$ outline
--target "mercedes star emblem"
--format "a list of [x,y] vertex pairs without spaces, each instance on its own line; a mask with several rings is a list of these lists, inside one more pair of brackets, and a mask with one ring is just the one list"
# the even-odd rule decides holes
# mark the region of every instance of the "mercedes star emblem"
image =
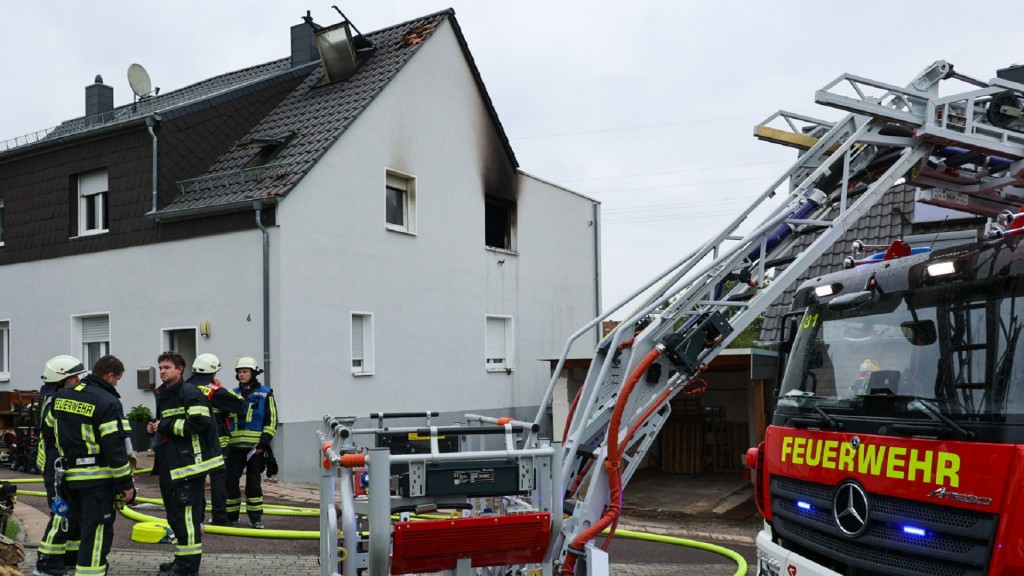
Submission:
[[867,494],[860,485],[852,481],[848,481],[839,485],[836,490],[833,501],[833,513],[836,524],[841,531],[848,537],[855,537],[861,535],[866,527],[870,508]]

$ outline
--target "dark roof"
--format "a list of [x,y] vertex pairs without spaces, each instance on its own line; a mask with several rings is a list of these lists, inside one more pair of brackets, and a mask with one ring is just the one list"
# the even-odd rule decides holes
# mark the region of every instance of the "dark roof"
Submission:
[[[351,78],[331,83],[323,83],[323,69],[318,65],[311,69],[304,81],[242,139],[216,161],[203,176],[178,183],[182,194],[155,214],[160,218],[184,217],[195,213],[234,209],[264,199],[274,200],[286,196],[398,73],[423,42],[427,41],[437,26],[447,19],[451,23],[513,166],[517,164],[455,19],[450,9],[367,34],[366,38],[373,44],[374,51],[359,67]],[[275,146],[268,164],[259,165],[264,146]]]
[[245,86],[256,86],[265,80],[294,72],[290,67],[290,58],[285,58],[213,77],[182,88],[118,107],[101,114],[64,121],[60,125],[6,141],[0,142],[0,155],[14,155],[37,146],[45,146],[56,140],[67,141],[80,135],[89,136],[98,129],[109,128],[158,113],[165,117],[172,117],[178,113],[185,112],[204,102],[228,95]]

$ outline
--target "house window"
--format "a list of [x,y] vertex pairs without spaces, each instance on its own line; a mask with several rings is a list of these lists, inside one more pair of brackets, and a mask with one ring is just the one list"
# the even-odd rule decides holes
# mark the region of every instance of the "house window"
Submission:
[[80,175],[77,179],[78,191],[78,235],[82,236],[107,232],[108,221],[107,216],[107,195],[108,189],[107,172],[103,170]]
[[387,170],[386,177],[386,227],[390,230],[415,233],[416,186],[414,177]]
[[5,241],[5,213],[4,200],[0,197],[0,246],[3,246]]
[[0,381],[6,382],[10,380],[10,337],[9,322],[0,322]]
[[515,251],[516,203],[511,201],[488,195],[485,199],[485,243],[487,247],[510,251]]
[[513,367],[513,345],[512,318],[505,316],[486,316],[485,352],[485,366],[488,371],[511,371]]
[[353,312],[351,318],[351,344],[352,374],[357,375],[371,375],[374,369],[373,322],[373,316],[369,313]]
[[82,360],[86,368],[90,368],[102,356],[109,354],[109,316],[97,316],[81,317]]
[[163,330],[163,335],[164,345],[161,350],[170,350],[175,351],[182,355],[186,362],[186,366],[191,366],[198,353],[197,350],[197,330],[194,328],[174,328]]

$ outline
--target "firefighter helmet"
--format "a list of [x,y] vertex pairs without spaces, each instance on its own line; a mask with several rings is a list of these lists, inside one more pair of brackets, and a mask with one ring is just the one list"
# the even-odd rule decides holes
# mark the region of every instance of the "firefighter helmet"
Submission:
[[76,358],[69,355],[59,355],[52,358],[45,363],[43,373],[41,377],[45,383],[58,383],[69,377],[78,376],[87,372],[82,362]]
[[192,368],[193,372],[197,373],[210,374],[216,373],[220,369],[221,365],[218,357],[210,353],[205,353],[198,356],[193,363]]
[[235,370],[247,368],[253,371],[253,375],[259,375],[264,371],[259,368],[254,357],[244,356],[237,359],[235,365]]

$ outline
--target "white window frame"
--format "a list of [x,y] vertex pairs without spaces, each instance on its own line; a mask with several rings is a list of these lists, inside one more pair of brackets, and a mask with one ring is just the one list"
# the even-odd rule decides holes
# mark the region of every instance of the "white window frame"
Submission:
[[[518,202],[498,197],[500,196],[485,194],[484,215],[485,243],[485,248],[498,252],[514,254],[518,254]],[[507,208],[509,212],[509,217],[507,235],[507,240],[508,246],[496,246],[487,242],[487,227],[488,223],[487,210],[489,204],[501,205]]]
[[[186,368],[190,367],[195,358],[199,353],[199,328],[196,326],[181,326],[177,327],[162,328],[161,332],[161,340],[160,351],[168,351],[172,350],[182,355],[186,362]],[[175,346],[173,341],[176,337],[180,337],[185,340],[189,340],[187,346]],[[187,376],[187,370],[185,376]]]
[[514,340],[513,317],[500,315],[487,315],[485,319],[485,368],[487,372],[503,372],[510,373],[514,368]]
[[[108,202],[108,175],[106,170],[99,170],[78,175],[77,180],[78,214],[78,237],[108,233],[108,227],[100,227],[107,220]],[[89,205],[94,206],[95,211],[96,227],[88,228],[87,216]]]
[[350,348],[352,372],[353,376],[368,376],[374,374],[374,329],[373,314],[369,312],[352,312],[350,323]]
[[10,355],[10,324],[9,320],[0,321],[0,382],[10,382],[10,366],[11,362]]
[[5,213],[5,203],[3,198],[0,198],[0,246],[4,246],[5,242]]
[[[94,362],[101,357],[110,353],[110,330],[109,313],[93,313],[80,315],[72,317],[74,329],[71,331],[77,341],[73,343],[72,349],[77,349],[81,351],[81,358],[86,369],[90,369]],[[105,332],[102,325],[100,319],[105,320]],[[91,347],[95,349],[94,353],[90,352]]]
[[[416,234],[416,177],[389,169],[386,171],[385,188],[385,222],[387,230],[411,234]],[[389,223],[387,213],[387,193],[388,189],[402,192],[402,202],[403,224]]]

